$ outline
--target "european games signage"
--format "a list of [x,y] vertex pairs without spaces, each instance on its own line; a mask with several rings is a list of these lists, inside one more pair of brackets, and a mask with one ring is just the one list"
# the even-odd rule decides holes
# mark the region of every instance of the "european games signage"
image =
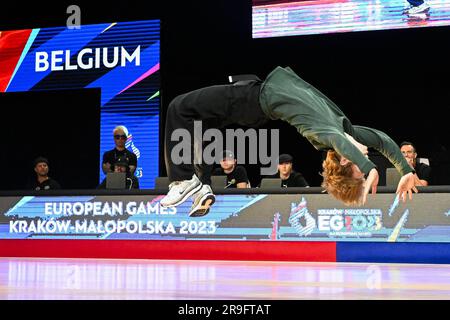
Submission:
[[88,239],[217,240],[288,241],[317,241],[450,242],[450,194],[415,194],[413,201],[402,203],[396,200],[395,194],[379,194],[373,197],[369,207],[360,208],[344,207],[328,195],[320,194],[297,195],[293,194],[217,195],[217,200],[208,215],[198,218],[189,218],[188,213],[191,205],[188,201],[175,208],[162,208],[158,202],[163,196],[155,195],[102,196],[0,197],[0,208],[5,208],[0,214],[0,239],[51,239],[55,238]]
[[358,237],[361,236],[370,237],[374,231],[382,230],[382,211],[379,209],[331,209],[333,210],[326,209],[318,210],[318,230],[320,231],[329,232],[329,236],[354,236]]

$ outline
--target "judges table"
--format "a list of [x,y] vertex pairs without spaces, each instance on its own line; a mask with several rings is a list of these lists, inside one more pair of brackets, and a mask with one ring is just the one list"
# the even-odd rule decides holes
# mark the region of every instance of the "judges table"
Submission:
[[163,208],[159,204],[167,189],[121,191],[113,190],[67,190],[36,192],[0,192],[0,257],[104,258],[137,259],[261,260],[284,261],[391,262],[416,263],[450,263],[450,186],[419,187],[419,193],[413,195],[413,200],[402,201],[396,197],[394,188],[380,187],[376,196],[369,195],[367,204],[362,207],[348,207],[322,192],[321,188],[260,189],[232,190],[227,189],[215,190],[216,202],[207,216],[192,219],[188,214],[192,203],[190,199],[176,208]]

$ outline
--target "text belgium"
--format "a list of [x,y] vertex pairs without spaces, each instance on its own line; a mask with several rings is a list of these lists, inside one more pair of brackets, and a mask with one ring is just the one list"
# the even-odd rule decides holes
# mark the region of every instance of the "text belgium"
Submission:
[[112,69],[118,66],[125,67],[129,63],[133,63],[137,66],[140,66],[141,60],[141,47],[139,46],[130,54],[124,47],[104,48],[85,48],[80,51],[76,57],[76,64],[71,62],[72,54],[70,50],[63,50],[51,51],[50,53],[43,51],[36,52],[35,69],[36,72],[44,72],[50,69],[52,71],[77,70],[78,68],[86,70],[89,69],[98,69],[104,67]]

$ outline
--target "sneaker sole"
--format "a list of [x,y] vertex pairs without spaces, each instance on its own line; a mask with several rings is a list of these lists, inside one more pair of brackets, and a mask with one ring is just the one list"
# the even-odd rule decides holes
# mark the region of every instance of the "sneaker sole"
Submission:
[[173,204],[165,205],[161,203],[160,204],[162,207],[167,208],[175,207],[181,204],[187,200],[190,197],[196,193],[202,188],[203,184],[201,183],[200,182],[197,186],[192,189],[187,193],[177,202],[176,202]]
[[209,213],[210,208],[215,202],[215,196],[211,194],[210,194],[206,196],[206,198],[201,200],[200,204],[195,207],[189,214],[190,217],[199,217],[204,216]]

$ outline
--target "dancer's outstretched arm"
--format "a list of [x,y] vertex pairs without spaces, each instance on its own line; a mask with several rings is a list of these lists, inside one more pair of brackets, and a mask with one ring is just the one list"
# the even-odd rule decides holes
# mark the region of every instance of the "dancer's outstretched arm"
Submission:
[[412,192],[419,192],[415,186],[417,182],[418,178],[414,171],[401,153],[400,149],[396,143],[386,134],[382,131],[366,127],[358,126],[354,126],[355,134],[355,138],[357,139],[366,145],[375,149],[384,155],[396,168],[402,176],[398,185],[396,193],[401,196],[402,200],[406,201],[406,194],[409,194],[409,198],[412,199]]

